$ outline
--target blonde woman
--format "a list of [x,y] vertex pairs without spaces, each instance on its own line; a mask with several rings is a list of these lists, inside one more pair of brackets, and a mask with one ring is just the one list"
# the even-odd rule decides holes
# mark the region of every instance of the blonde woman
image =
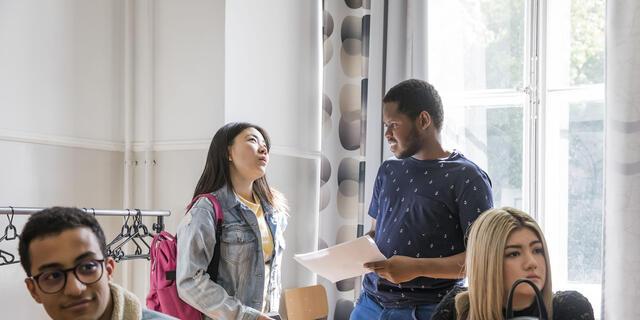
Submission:
[[[432,318],[436,320],[448,319],[489,320],[501,320],[505,318],[505,311],[509,290],[515,281],[522,278],[527,278],[533,282],[541,292],[550,319],[594,319],[593,310],[588,300],[577,291],[552,292],[550,265],[545,238],[538,224],[528,214],[513,208],[505,207],[500,209],[491,209],[482,214],[473,224],[469,234],[466,261],[466,271],[470,288],[455,287],[438,306]],[[535,301],[535,291],[529,286],[523,283],[515,289],[513,301],[514,316],[538,316],[538,310]]]

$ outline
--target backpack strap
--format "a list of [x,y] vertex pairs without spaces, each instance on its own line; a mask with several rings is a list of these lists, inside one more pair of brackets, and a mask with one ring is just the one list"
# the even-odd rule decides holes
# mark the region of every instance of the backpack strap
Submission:
[[206,197],[212,203],[214,211],[215,225],[215,232],[216,242],[214,248],[214,254],[212,260],[207,268],[207,272],[210,276],[211,280],[215,282],[217,281],[218,269],[220,258],[220,240],[222,231],[222,227],[224,220],[224,214],[221,206],[217,198],[213,194],[209,193],[207,194],[202,194],[195,197],[192,201],[187,210],[187,213],[198,199],[202,197]]

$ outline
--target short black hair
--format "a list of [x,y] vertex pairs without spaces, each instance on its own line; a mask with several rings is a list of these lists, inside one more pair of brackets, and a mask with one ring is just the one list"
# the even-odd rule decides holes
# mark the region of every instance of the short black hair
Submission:
[[35,239],[59,234],[67,230],[85,227],[90,229],[97,237],[102,253],[106,258],[106,243],[104,233],[95,217],[77,208],[67,207],[51,207],[43,210],[31,215],[19,236],[19,249],[20,261],[27,275],[31,277],[31,261],[29,253],[29,245]]
[[398,83],[387,92],[383,99],[383,103],[398,102],[398,111],[408,116],[411,120],[415,120],[418,115],[423,111],[428,112],[436,129],[441,130],[444,116],[442,102],[440,96],[435,88],[430,84],[425,81],[416,79],[410,79]]

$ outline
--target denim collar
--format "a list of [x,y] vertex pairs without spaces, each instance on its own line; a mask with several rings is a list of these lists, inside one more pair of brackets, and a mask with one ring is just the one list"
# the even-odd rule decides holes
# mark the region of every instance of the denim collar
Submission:
[[212,193],[218,200],[223,210],[228,210],[237,206],[240,205],[240,202],[235,195],[234,191],[228,185],[224,185],[224,186],[217,190]]
[[[228,210],[237,206],[241,205],[240,201],[235,194],[235,193],[231,187],[226,185],[214,192],[213,191],[213,195],[217,198],[220,203],[223,210]],[[272,206],[270,206],[267,202],[260,198],[260,200],[262,207],[264,213],[268,215],[272,214],[274,210]]]

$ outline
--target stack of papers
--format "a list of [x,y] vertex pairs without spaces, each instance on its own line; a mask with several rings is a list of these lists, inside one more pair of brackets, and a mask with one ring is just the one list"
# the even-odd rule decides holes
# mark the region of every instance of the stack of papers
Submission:
[[338,281],[362,275],[371,271],[362,266],[366,263],[386,260],[386,258],[379,250],[371,237],[367,235],[348,242],[342,243],[332,247],[313,252],[302,254],[295,254],[294,259],[311,271],[325,278],[334,283]]

